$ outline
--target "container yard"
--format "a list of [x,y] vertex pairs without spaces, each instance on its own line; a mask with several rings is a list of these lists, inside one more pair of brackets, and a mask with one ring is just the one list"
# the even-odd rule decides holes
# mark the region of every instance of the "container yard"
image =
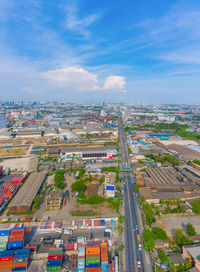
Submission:
[[10,183],[6,183],[0,186],[0,212],[2,212],[10,200],[14,195],[17,192],[18,188],[18,184]]

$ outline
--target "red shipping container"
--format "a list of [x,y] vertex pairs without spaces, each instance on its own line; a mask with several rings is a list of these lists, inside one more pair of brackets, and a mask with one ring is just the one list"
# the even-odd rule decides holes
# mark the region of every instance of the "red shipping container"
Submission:
[[101,268],[87,268],[86,267],[85,272],[100,272],[101,270]]
[[85,225],[89,226],[90,228],[92,226],[92,222],[89,218],[88,220],[85,220]]
[[62,257],[64,256],[60,255],[55,255],[53,256],[48,256],[48,260],[62,260]]
[[100,220],[94,220],[94,226],[101,226]]
[[10,261],[14,260],[13,259],[13,256],[10,256],[6,257],[1,257],[0,260],[0,265],[1,263],[1,262]]

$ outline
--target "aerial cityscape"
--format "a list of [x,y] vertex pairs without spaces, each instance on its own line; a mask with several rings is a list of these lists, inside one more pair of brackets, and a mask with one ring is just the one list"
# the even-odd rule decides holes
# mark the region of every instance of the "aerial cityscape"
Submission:
[[51,1],[33,0],[0,0],[0,192],[0,271],[9,272],[21,271],[34,272],[58,271],[64,272],[200,272],[200,4],[199,0],[168,0],[116,1],[68,0]]

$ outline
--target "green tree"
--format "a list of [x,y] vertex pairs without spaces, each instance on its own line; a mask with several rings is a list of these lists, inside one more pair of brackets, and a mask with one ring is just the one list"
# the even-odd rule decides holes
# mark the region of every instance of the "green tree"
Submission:
[[158,227],[156,227],[152,229],[153,236],[154,240],[160,239],[163,240],[168,240],[168,237],[165,231],[162,229]]
[[56,188],[59,189],[63,189],[64,187],[64,170],[57,170],[54,177],[55,185]]
[[193,212],[194,212],[198,214],[200,214],[200,199],[196,199],[198,200],[192,202],[192,208]]
[[151,230],[147,229],[145,229],[142,234],[144,242],[145,241],[147,241],[153,237],[152,232]]
[[152,251],[155,247],[155,243],[153,239],[151,237],[148,241],[144,241],[144,249],[148,251]]
[[156,215],[160,216],[160,207],[158,206],[155,207]]
[[189,236],[193,236],[196,235],[196,232],[194,227],[189,221],[186,226],[186,231]]
[[121,224],[123,224],[124,220],[125,220],[125,216],[120,215],[118,218],[118,222]]
[[181,246],[184,245],[191,244],[191,242],[185,234],[182,229],[179,228],[175,230],[174,233],[174,239],[177,245]]
[[149,227],[150,226],[152,225],[152,221],[154,217],[154,212],[152,207],[149,203],[145,203],[144,207],[144,211],[146,223]]
[[158,257],[161,261],[163,263],[167,263],[168,259],[168,258],[164,250],[159,250],[158,253]]
[[138,184],[134,186],[133,189],[134,192],[139,192],[139,190],[141,186],[142,185]]
[[71,187],[72,192],[83,192],[85,189],[86,188],[85,181],[81,180],[79,181],[77,181],[72,184]]

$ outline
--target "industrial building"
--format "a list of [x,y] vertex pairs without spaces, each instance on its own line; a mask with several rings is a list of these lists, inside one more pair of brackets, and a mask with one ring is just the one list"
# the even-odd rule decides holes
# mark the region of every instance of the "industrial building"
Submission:
[[195,269],[196,267],[197,271],[200,271],[200,244],[193,244],[195,245],[190,245],[184,246],[182,247],[183,253],[184,258],[188,258],[190,263],[195,265]]
[[46,211],[47,210],[55,210],[60,209],[60,208],[62,201],[62,191],[60,190],[56,190],[54,191],[50,191],[46,197],[45,202]]
[[101,159],[102,160],[109,159],[113,159],[113,158],[117,153],[116,146],[106,146],[98,145],[96,146],[78,146],[58,147],[52,147],[48,148],[48,152],[50,156],[54,156],[55,155],[60,156],[61,160],[67,160],[72,158],[73,157],[79,157],[84,160],[97,160]]
[[45,180],[46,176],[46,172],[42,172],[38,173],[39,172],[35,173],[32,173],[25,182],[13,199],[8,207],[8,212],[16,214],[17,213],[24,213],[28,212],[32,205],[34,199],[38,192],[42,186]]
[[175,154],[177,154],[177,155],[179,158],[184,160],[185,161],[194,160],[199,158],[200,156],[200,152],[197,151],[190,148],[186,146],[174,144],[172,144],[167,146],[168,150]]

